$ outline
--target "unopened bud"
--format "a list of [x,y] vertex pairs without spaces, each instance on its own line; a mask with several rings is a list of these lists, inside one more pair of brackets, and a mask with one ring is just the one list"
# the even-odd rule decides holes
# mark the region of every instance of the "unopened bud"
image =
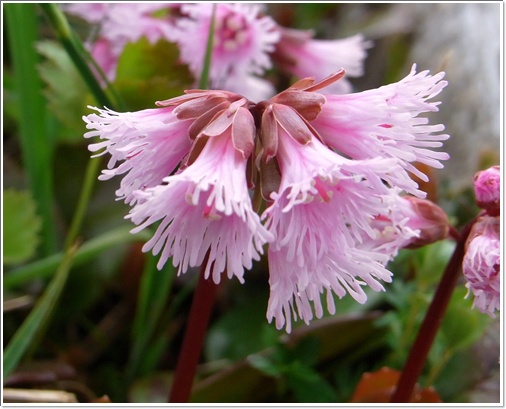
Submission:
[[496,213],[499,211],[500,201],[500,166],[493,166],[488,169],[476,173],[473,178],[475,195],[478,206],[490,212]]
[[446,238],[449,232],[449,222],[446,213],[437,205],[431,201],[409,196],[403,198],[410,203],[411,211],[406,213],[410,220],[406,223],[410,228],[420,230],[419,236],[412,238],[407,248],[415,248],[430,244]]

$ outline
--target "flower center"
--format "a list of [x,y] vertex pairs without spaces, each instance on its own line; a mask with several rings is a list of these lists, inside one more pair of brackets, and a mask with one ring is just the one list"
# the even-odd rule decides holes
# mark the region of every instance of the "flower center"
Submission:
[[236,50],[245,44],[248,38],[248,27],[244,18],[234,13],[230,13],[216,22],[216,29],[214,41],[214,47],[226,52],[231,52]]

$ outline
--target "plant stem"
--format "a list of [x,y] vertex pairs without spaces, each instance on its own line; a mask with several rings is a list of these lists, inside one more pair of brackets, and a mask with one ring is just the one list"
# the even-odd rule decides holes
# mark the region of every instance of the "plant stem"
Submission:
[[417,337],[413,345],[392,397],[391,403],[405,403],[410,402],[417,379],[421,373],[430,349],[434,341],[437,332],[440,326],[449,303],[452,294],[458,280],[465,251],[465,244],[471,228],[475,220],[471,220],[462,230],[457,241],[457,245],[451,258],[447,265],[442,278],[436,290],[434,297],[418,332]]
[[207,89],[209,81],[209,77],[210,71],[213,43],[215,28],[215,22],[216,4],[212,4],[212,11],[208,37],[206,45],[206,52],[204,57],[204,61],[199,82],[199,89]]
[[210,279],[205,279],[204,274],[208,260],[206,259],[201,268],[199,280],[194,295],[181,350],[178,360],[170,393],[168,402],[173,403],[188,403],[194,378],[196,373],[196,369],[201,352],[216,292],[218,286]]
[[79,234],[90,200],[95,182],[100,168],[101,162],[100,158],[91,158],[88,162],[83,183],[80,192],[76,210],[75,210],[66,238],[64,248],[65,250],[71,246],[72,246]]

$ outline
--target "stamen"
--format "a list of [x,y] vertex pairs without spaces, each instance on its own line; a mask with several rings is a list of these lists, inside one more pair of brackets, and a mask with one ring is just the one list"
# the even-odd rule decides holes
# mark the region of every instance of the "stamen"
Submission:
[[314,186],[318,192],[324,202],[329,203],[332,197],[333,193],[332,191],[326,191],[325,188],[324,184],[322,182],[319,178],[315,178],[317,179],[314,179]]
[[248,36],[248,32],[245,30],[241,30],[236,33],[235,39],[237,44],[242,45],[246,43]]
[[238,16],[231,15],[227,18],[225,23],[227,28],[232,31],[236,31],[242,28],[242,19]]
[[236,48],[237,50],[238,45],[234,40],[226,40],[223,44],[223,48],[227,51],[234,51]]
[[218,213],[216,212],[214,207],[214,203],[211,205],[206,204],[202,213],[204,217],[212,221],[216,221],[221,220],[222,216]]

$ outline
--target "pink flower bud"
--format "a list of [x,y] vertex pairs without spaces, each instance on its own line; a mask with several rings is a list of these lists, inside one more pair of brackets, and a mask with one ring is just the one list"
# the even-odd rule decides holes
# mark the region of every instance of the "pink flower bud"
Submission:
[[466,244],[466,251],[463,262],[463,272],[467,282],[466,286],[471,294],[475,295],[473,306],[477,308],[482,312],[494,317],[494,312],[499,309],[500,305],[500,233],[499,218],[486,215],[480,218],[473,226]]
[[411,204],[411,212],[407,212],[407,216],[410,217],[406,225],[413,229],[418,229],[420,232],[418,237],[414,237],[407,248],[415,248],[430,244],[446,238],[449,232],[449,222],[446,213],[436,204],[428,200],[408,196],[404,198]]
[[499,211],[500,195],[500,166],[491,166],[489,169],[477,172],[473,178],[475,195],[478,206],[491,211]]

